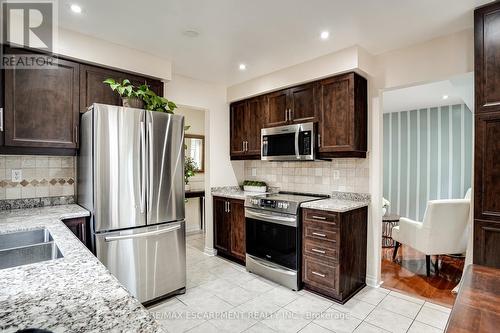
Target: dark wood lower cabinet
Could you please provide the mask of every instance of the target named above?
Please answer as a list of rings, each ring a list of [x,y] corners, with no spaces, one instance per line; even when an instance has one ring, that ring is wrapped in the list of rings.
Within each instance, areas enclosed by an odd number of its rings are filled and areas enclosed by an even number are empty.
[[[63,220],[63,222],[75,235],[87,248],[90,248],[89,236],[89,226],[86,217],[82,217],[80,218],[67,219]]]
[[[341,303],[345,303],[358,291],[365,286],[366,272],[367,228],[367,207],[341,213],[309,209],[303,209],[302,228],[303,232],[302,249],[302,279],[305,289],[315,292]]]
[[[245,241],[245,225],[244,204],[244,200],[231,199],[220,197],[213,197],[214,227],[214,246],[217,251],[217,254],[235,261],[239,263],[244,263],[246,250]]]

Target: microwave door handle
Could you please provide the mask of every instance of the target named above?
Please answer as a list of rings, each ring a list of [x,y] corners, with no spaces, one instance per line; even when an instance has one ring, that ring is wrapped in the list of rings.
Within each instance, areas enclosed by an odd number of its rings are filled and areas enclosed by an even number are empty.
[[[295,133],[295,151],[296,159],[300,159],[299,142],[300,127],[298,127],[296,132]]]

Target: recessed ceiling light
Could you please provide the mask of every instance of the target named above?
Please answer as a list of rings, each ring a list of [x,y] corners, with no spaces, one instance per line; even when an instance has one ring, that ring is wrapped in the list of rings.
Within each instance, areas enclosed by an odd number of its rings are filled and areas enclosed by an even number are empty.
[[[320,35],[321,39],[325,40],[329,38],[330,33],[327,31],[322,31]]]
[[[243,71],[244,70],[246,70],[246,64],[241,63],[239,66],[239,69]]]
[[[443,95],[442,98],[444,100],[446,100],[450,97],[447,95]]]
[[[76,4],[72,4],[70,7],[71,10],[75,13],[81,14],[80,13],[82,12],[82,8],[78,5]]]
[[[200,33],[197,31],[193,29],[189,29],[184,31],[183,30],[183,35],[189,37],[193,38],[198,37]]]

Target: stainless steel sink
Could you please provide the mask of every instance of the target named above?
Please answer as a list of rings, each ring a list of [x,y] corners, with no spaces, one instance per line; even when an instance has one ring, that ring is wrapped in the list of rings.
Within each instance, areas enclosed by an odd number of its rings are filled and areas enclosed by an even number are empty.
[[[48,230],[44,228],[26,231],[0,234],[0,269],[2,269],[24,265],[50,260],[58,259],[63,257],[53,238]]]

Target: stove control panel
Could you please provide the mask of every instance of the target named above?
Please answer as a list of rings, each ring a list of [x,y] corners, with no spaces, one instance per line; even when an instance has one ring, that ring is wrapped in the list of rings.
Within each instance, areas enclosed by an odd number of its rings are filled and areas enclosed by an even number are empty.
[[[278,209],[287,210],[290,206],[289,202],[276,200],[268,199],[260,199],[252,198],[251,200],[250,198],[250,203],[255,206],[257,206],[263,208],[267,208]]]

